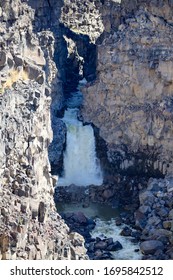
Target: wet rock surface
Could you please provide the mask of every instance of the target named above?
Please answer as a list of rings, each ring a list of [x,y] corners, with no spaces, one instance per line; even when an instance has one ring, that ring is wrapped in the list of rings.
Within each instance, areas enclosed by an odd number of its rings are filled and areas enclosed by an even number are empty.
[[[67,205],[71,205],[72,209],[76,204],[81,203],[83,208],[90,208],[91,203],[100,203],[104,206],[106,211],[107,205],[117,208],[122,208],[120,216],[115,219],[115,226],[123,226],[120,235],[130,238],[134,244],[138,244],[140,241],[141,232],[133,228],[133,230],[130,228],[135,226],[134,212],[139,206],[138,196],[138,192],[136,192],[136,197],[132,191],[127,192],[129,185],[129,178],[125,179],[119,177],[116,182],[110,184],[99,186],[80,187],[73,185],[66,187],[60,187],[60,186],[55,189],[55,193],[54,197],[57,207],[60,202]],[[95,226],[95,218],[100,216],[93,217],[89,220],[82,212],[61,212],[61,215],[68,225],[71,231],[76,231],[80,233],[84,237],[85,241],[85,246],[87,249],[87,253],[90,259],[114,259],[112,253],[122,249],[123,248],[120,242],[111,238],[101,237],[92,238],[91,233]],[[138,180],[134,183],[137,185]],[[122,188],[122,192],[118,191]]]
[[[148,184],[144,184],[142,189],[141,182],[139,184],[138,194],[135,201],[129,196],[130,203],[124,198],[127,192],[124,188],[124,195],[122,194],[123,199],[114,192],[114,196],[108,199],[103,195],[101,199],[100,198],[99,191],[103,188],[105,191],[105,186],[97,187],[96,194],[93,189],[93,186],[83,191],[78,187],[76,187],[76,191],[81,195],[76,200],[75,187],[74,185],[72,194],[69,189],[67,194],[59,187],[55,194],[55,200],[58,204],[58,197],[60,198],[60,202],[64,201],[65,203],[74,204],[81,202],[83,203],[83,207],[90,207],[91,201],[104,204],[106,209],[106,205],[110,205],[122,208],[120,216],[115,219],[116,226],[120,226],[124,225],[119,234],[125,237],[131,237],[131,241],[135,244],[140,244],[140,250],[143,255],[142,259],[172,259],[173,230],[172,225],[173,213],[172,209],[173,201],[172,176],[168,176],[164,179],[149,179]],[[116,251],[116,243],[106,247],[107,241],[103,238],[96,240],[91,239],[90,232],[95,226],[93,220],[92,222],[83,217],[82,213],[74,214],[65,214],[64,218],[72,229],[77,231],[84,236],[89,257],[93,259],[102,258],[101,252],[106,251],[107,258],[112,258],[110,254],[113,247]],[[136,199],[139,195],[139,201]],[[120,184],[118,188],[120,190]],[[124,204],[125,201],[128,204]],[[123,211],[123,205],[125,208]],[[84,228],[80,230],[83,226]]]
[[[132,208],[136,209],[139,205],[139,200],[138,193],[140,188],[144,188],[147,184],[147,179],[138,177],[134,178],[127,177],[119,175],[116,175],[110,182],[106,182],[102,185],[98,186],[91,185],[87,187],[77,186],[73,184],[67,187],[59,186],[55,189],[54,199],[57,202],[74,203],[81,202],[85,205],[91,202],[95,202],[106,203],[110,205],[115,206],[123,207],[128,209]]]

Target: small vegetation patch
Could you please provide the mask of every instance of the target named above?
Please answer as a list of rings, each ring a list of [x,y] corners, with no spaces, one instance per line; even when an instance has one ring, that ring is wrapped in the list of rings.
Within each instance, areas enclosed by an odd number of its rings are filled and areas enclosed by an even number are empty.
[[[14,85],[13,84],[19,80],[28,80],[28,73],[24,70],[19,71],[16,69],[12,69],[14,70],[10,70],[8,73],[7,79],[6,79],[5,83],[1,86],[0,90],[0,94],[3,94],[5,90],[5,89],[10,88]]]

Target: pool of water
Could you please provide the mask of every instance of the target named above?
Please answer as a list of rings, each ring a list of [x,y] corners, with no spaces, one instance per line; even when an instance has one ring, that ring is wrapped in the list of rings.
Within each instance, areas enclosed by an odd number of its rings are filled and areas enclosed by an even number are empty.
[[[118,217],[121,212],[121,210],[116,208],[111,208],[113,207],[105,205],[98,203],[90,203],[88,207],[83,207],[83,205],[82,203],[74,204],[57,203],[57,205],[56,205],[58,213],[62,213],[71,212],[83,212],[86,217],[95,219],[98,218],[99,218],[104,221],[108,221],[112,218],[114,218]]]

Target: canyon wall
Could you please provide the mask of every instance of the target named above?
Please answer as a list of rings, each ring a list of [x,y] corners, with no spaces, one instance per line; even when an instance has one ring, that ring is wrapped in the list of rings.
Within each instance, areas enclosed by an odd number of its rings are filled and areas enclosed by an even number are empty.
[[[141,1],[111,0],[63,1],[49,0],[45,1],[23,0],[12,1],[8,0],[2,0],[0,6],[0,124],[0,167],[1,185],[0,192],[1,196],[0,207],[0,259],[87,259],[86,252],[84,245],[84,239],[76,233],[71,233],[55,209],[53,198],[55,179],[51,174],[56,174],[62,170],[62,154],[65,143],[66,128],[61,119],[66,105],[65,100],[71,91],[75,90],[80,79],[85,77],[89,83],[83,88],[84,98],[84,104],[82,108],[82,117],[85,122],[91,122],[97,131],[97,142],[107,152],[106,156],[114,171],[132,175],[143,174],[150,176],[161,176],[172,172],[173,110],[173,85],[172,18],[172,1]]]
[[[0,18],[1,22],[0,33],[0,103],[0,176],[1,180],[0,184],[0,259],[87,259],[83,237],[76,233],[72,233],[56,211],[53,198],[55,179],[52,177],[48,157],[48,149],[53,137],[51,125],[51,117],[56,107],[61,107],[62,95],[62,83],[59,78],[61,74],[58,70],[59,61],[54,63],[55,49],[55,35],[48,27],[50,5],[48,1],[19,1],[1,1],[0,10]],[[47,14],[46,22],[41,19],[43,12]],[[33,3],[38,5],[37,9],[32,7]],[[60,14],[61,6],[55,11]],[[58,44],[63,41],[60,37]],[[39,17],[35,14],[40,11]],[[39,27],[39,18],[42,22]],[[58,55],[58,48],[55,53]]]
[[[110,162],[115,166],[115,170],[122,172],[128,172],[133,175],[142,174],[146,174],[150,176],[158,176],[167,174],[172,172],[173,165],[172,161],[173,151],[172,153],[173,130],[172,119],[173,121],[173,75],[172,77],[173,67],[172,38],[173,32],[172,23],[171,1],[153,1],[122,1],[121,12],[121,23],[118,29],[104,39],[102,43],[98,45],[97,50],[98,54],[97,63],[97,78],[94,83],[88,83],[87,87],[83,89],[84,97],[83,117],[86,122],[92,122],[99,130],[99,135],[106,141],[107,147],[107,154]]]
[[[121,4],[123,9],[123,16],[128,17],[126,16],[130,16],[139,9],[142,8],[150,12],[154,15],[162,18],[170,23],[172,23],[173,21],[173,13],[172,9],[173,5],[173,1],[171,0],[159,0],[161,1],[153,0],[130,0],[132,1],[125,0],[121,0]]]

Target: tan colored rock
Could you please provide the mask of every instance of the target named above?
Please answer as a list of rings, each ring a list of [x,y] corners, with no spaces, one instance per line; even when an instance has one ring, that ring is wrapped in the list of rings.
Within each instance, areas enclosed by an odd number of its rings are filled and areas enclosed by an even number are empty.
[[[171,104],[173,85],[173,65],[172,63],[173,55],[170,50],[173,42],[173,32],[172,28],[157,17],[153,17],[151,13],[140,8],[132,19],[128,19],[124,29],[120,27],[118,32],[106,39],[98,47],[98,61],[97,68],[98,76],[96,81],[92,85],[88,84],[83,90],[84,98],[84,106],[82,111],[85,122],[91,122],[100,129],[100,135],[108,144],[109,150],[109,154],[113,154],[118,150],[122,154],[127,153],[132,161],[137,164],[134,167],[137,171],[140,166],[146,172],[148,170],[159,171],[164,174],[171,173],[173,166],[171,159],[173,155],[171,148],[171,144],[173,140],[173,129],[172,125],[173,109]],[[126,0],[121,4],[126,8],[130,5],[137,7],[135,3],[129,5]],[[143,167],[139,159],[139,153],[142,153],[146,159],[142,161]],[[122,156],[122,163],[120,166],[124,167],[123,163],[126,158]],[[152,153],[155,161],[149,160]],[[116,159],[109,159],[117,165]],[[147,2],[149,9],[153,7]],[[135,23],[132,28],[131,22]],[[158,161],[157,168],[155,162]],[[129,169],[128,165],[125,169]]]
[[[163,227],[164,229],[168,229],[168,231],[171,227],[171,221],[164,221],[163,223]]]
[[[31,64],[35,64],[39,66],[44,66],[46,63],[46,61],[44,57],[44,54],[40,47],[31,48],[33,49],[27,47],[27,48],[24,49],[24,58],[26,61],[30,61]]]

